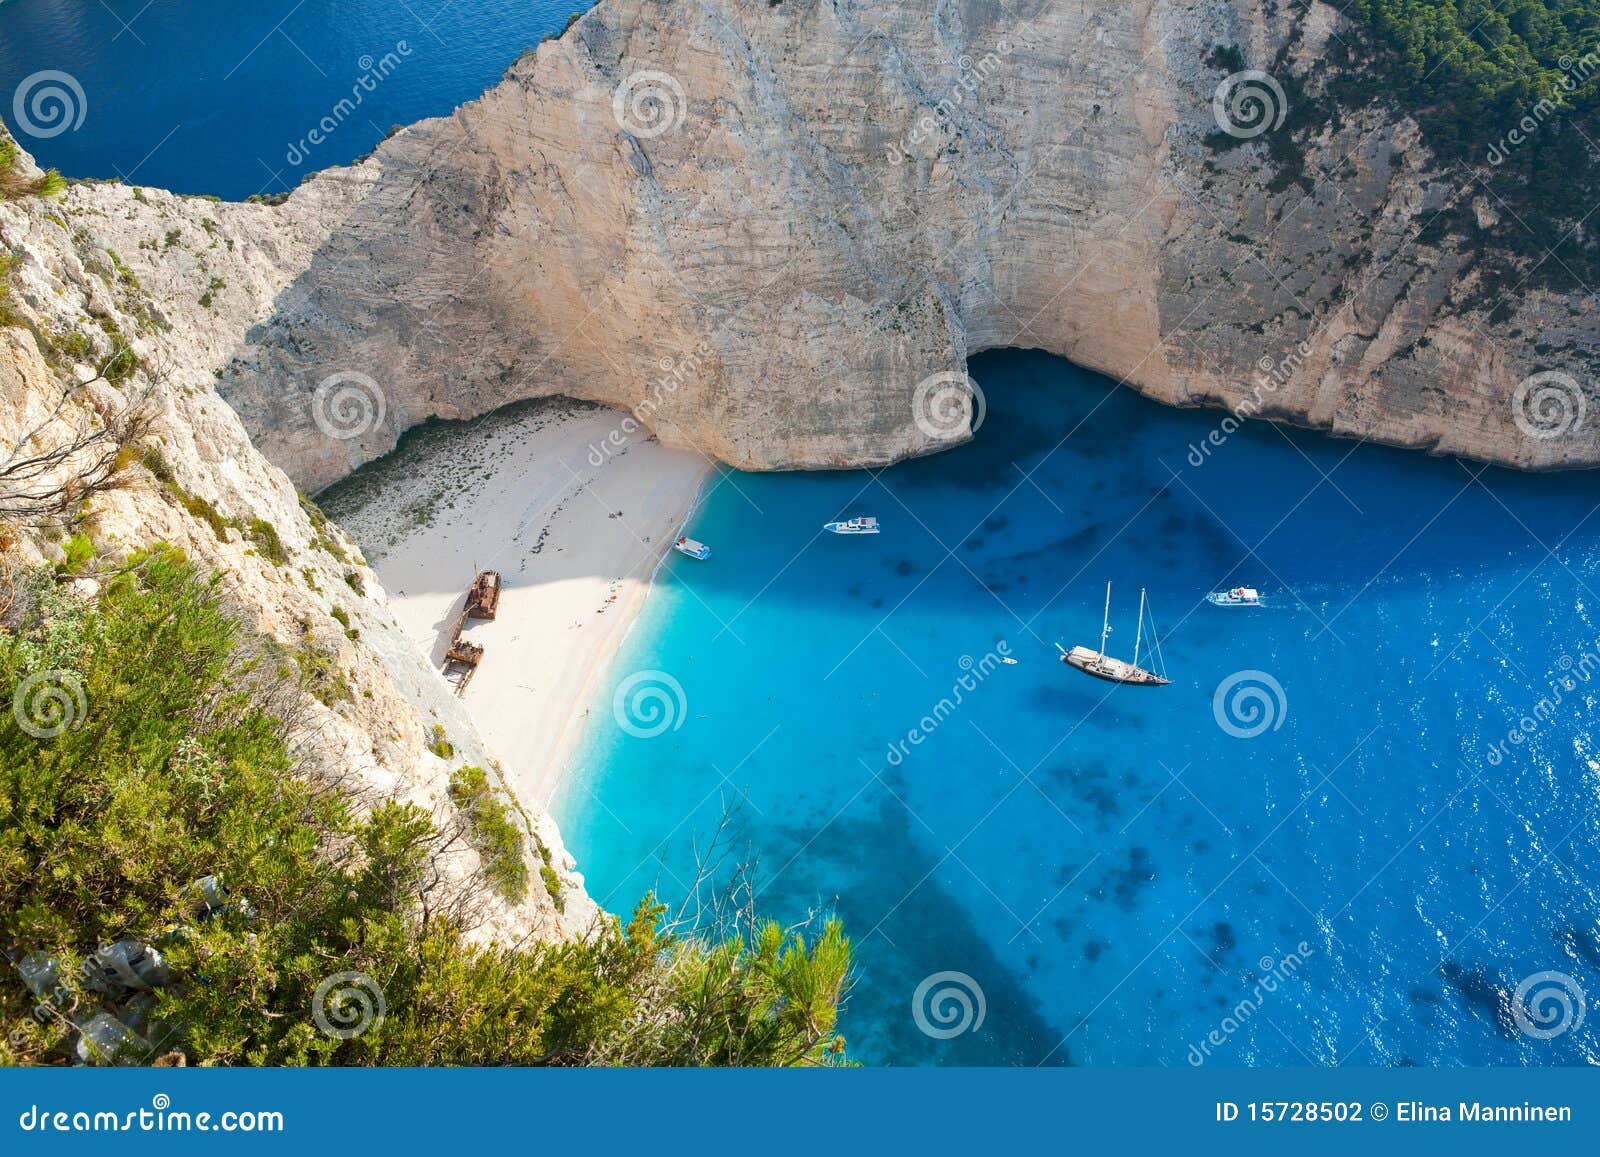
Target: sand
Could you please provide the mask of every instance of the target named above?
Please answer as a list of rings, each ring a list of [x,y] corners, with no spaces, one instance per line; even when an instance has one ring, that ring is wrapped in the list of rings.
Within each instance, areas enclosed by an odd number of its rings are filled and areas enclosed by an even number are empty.
[[[627,432],[620,412],[561,399],[547,399],[511,407],[470,423],[436,423],[407,436],[398,450],[318,497],[327,512],[353,535],[388,590],[391,610],[438,670],[475,570],[498,569],[505,582],[496,620],[472,622],[464,636],[486,648],[462,701],[504,766],[511,785],[526,802],[545,805],[559,786],[612,657],[645,604],[654,570],[677,535],[711,466],[701,456],[662,447],[642,430]]]

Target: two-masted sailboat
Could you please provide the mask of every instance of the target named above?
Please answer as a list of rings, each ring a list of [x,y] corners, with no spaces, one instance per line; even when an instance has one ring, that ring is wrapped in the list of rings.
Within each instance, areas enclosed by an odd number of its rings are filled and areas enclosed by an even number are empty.
[[[1141,589],[1140,608],[1132,662],[1106,655],[1106,643],[1111,630],[1109,622],[1109,610],[1111,585],[1109,581],[1107,585],[1102,635],[1098,651],[1085,646],[1076,646],[1069,651],[1057,644],[1061,653],[1061,661],[1091,676],[1116,683],[1141,686],[1164,686],[1170,684],[1170,680],[1155,672],[1138,666],[1146,602],[1145,591]],[[1153,633],[1152,650],[1156,657],[1156,665],[1161,667],[1159,645]]]

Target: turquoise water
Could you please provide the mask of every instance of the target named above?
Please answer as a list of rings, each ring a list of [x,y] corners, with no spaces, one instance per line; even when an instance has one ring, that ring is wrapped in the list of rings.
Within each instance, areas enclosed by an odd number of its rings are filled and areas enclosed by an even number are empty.
[[[584,0],[263,0],[225,6],[193,0],[11,0],[0,4],[0,115],[41,163],[73,176],[108,178],[234,199],[292,188],[305,173],[367,154],[392,126],[446,113],[494,84],[523,48],[562,28],[571,12],[588,7]],[[30,134],[15,115],[14,99],[24,81],[42,71],[67,72],[82,95],[68,93],[78,127],[43,136]],[[326,116],[335,123],[319,145],[308,137]],[[48,134],[62,125],[45,110],[36,125]],[[359,88],[360,98],[348,112],[336,108]]]
[[[860,975],[845,1022],[854,1056],[870,1063],[1300,1064],[1552,1064],[1600,1060],[1595,1016],[1549,1040],[1518,1031],[1511,996],[1524,977],[1553,970],[1600,994],[1596,763],[1592,733],[1600,531],[1592,476],[1529,477],[1257,425],[1190,463],[1218,415],[1167,410],[1045,354],[1009,351],[975,361],[989,413],[974,444],[875,474],[725,475],[689,525],[717,554],[707,565],[673,556],[614,670],[639,695],[633,715],[600,710],[556,811],[596,897],[622,907],[650,886],[677,901],[724,810],[732,808],[730,851],[756,860],[761,906],[788,921],[836,909],[857,939]],[[1112,653],[1129,653],[1140,585],[1148,588],[1172,687],[1120,689],[1059,664],[1053,644],[1097,641],[1105,581],[1114,580]],[[953,971],[983,994],[983,1023],[948,1039],[921,1031],[911,1000],[925,978]],[[1236,584],[1258,585],[1270,605],[1254,612],[1211,608],[1202,594]],[[824,520],[862,513],[883,520],[879,538],[817,536]],[[1235,672],[1255,674],[1219,713],[1214,693]],[[928,1025],[960,1028],[961,1006],[948,1001]],[[985,660],[1004,639],[1018,665]],[[939,711],[965,673],[960,705]],[[1535,728],[1506,742],[1525,715]]]

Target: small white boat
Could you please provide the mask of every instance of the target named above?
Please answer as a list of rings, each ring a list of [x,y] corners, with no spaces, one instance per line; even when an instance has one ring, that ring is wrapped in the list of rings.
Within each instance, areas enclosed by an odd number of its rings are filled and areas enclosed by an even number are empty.
[[[825,524],[823,529],[829,532],[841,535],[876,534],[880,533],[878,521],[876,517],[867,516],[854,518],[848,520],[829,522]]]
[[[1002,657],[1001,662],[1006,665],[1018,665],[1018,660],[1012,657]]]
[[[1226,591],[1212,592],[1206,595],[1207,601],[1213,605],[1223,607],[1258,607],[1263,605],[1258,592],[1255,588],[1237,587]]]
[[[704,544],[682,535],[674,544],[674,549],[680,553],[700,561],[708,560],[711,556],[711,549]]]

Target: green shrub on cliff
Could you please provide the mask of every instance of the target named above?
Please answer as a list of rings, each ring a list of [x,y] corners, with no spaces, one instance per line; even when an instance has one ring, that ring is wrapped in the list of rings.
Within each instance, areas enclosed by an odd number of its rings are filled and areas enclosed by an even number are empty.
[[[11,303],[9,277],[10,271],[16,260],[12,254],[0,251],[0,327],[14,326],[23,324],[21,317],[15,311]]]
[[[1266,191],[1277,194],[1297,184],[1308,194],[1339,187],[1342,173],[1306,164],[1323,133],[1346,122],[1353,111],[1375,105],[1416,120],[1449,200],[1418,215],[1418,241],[1429,246],[1448,245],[1468,259],[1458,278],[1477,287],[1473,305],[1497,303],[1499,315],[1507,315],[1517,290],[1536,288],[1585,293],[1600,277],[1600,241],[1590,216],[1600,185],[1600,0],[1353,0],[1339,7],[1348,19],[1312,58],[1306,51],[1307,32],[1322,22],[1306,7],[1282,13],[1283,38],[1272,57],[1253,58],[1237,44],[1216,43],[1204,54],[1207,65],[1221,74],[1263,69],[1280,90],[1281,126],[1259,138],[1219,131],[1205,137],[1212,150],[1223,152],[1254,145],[1267,153],[1276,169]]]
[[[39,177],[28,179],[15,170],[20,157],[20,150],[6,128],[4,122],[0,120],[0,200],[32,195],[47,197],[57,196],[67,188],[67,181],[56,169],[50,169]]]
[[[609,918],[584,942],[507,947],[467,942],[473,897],[445,891],[432,864],[446,838],[420,808],[388,801],[362,814],[337,784],[302,773],[290,737],[305,735],[279,675],[281,652],[223,606],[217,583],[170,548],[157,548],[116,569],[97,602],[86,603],[62,590],[48,573],[23,573],[0,630],[0,693],[19,710],[0,712],[0,946],[12,965],[29,952],[51,953],[62,963],[63,989],[40,1002],[8,964],[0,976],[0,1063],[58,1063],[70,1056],[75,1022],[107,1010],[136,1025],[140,1037],[119,1060],[182,1051],[193,1064],[817,1064],[839,1059],[834,1019],[848,979],[851,949],[835,921],[813,942],[758,922],[713,938],[671,932],[660,906],[647,897],[625,922]],[[168,975],[148,997],[111,1005],[85,990],[77,961],[122,937],[152,945],[164,956]],[[196,881],[218,876],[229,894],[203,903]],[[470,807],[482,798],[469,775],[461,780]]]
[[[63,558],[56,566],[57,573],[64,575],[81,575],[92,560],[96,552],[95,544],[87,534],[75,533],[62,542]]]
[[[52,168],[46,171],[38,180],[34,188],[35,195],[44,198],[52,198],[61,195],[67,188],[66,178],[57,170]]]
[[[290,558],[275,527],[271,522],[254,516],[243,526],[260,555],[276,566],[288,565]]]
[[[478,766],[462,766],[451,775],[449,795],[460,814],[469,838],[482,859],[486,875],[498,893],[509,902],[516,903],[524,899],[528,891],[528,873],[525,858],[526,840],[513,818],[512,811],[489,780],[487,772]]]

